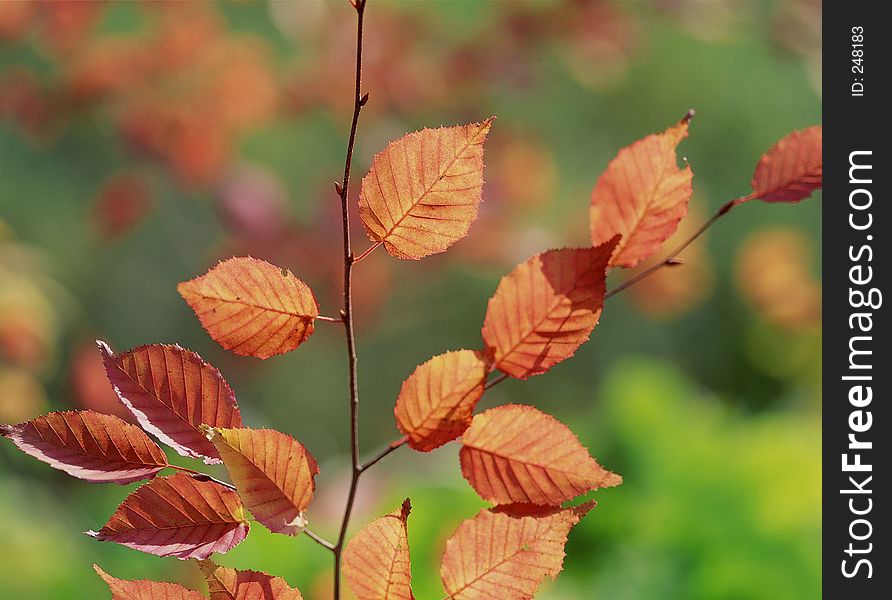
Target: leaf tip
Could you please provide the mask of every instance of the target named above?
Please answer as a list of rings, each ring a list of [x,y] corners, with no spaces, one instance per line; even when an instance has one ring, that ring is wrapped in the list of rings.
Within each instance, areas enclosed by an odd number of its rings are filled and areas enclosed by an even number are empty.
[[[16,430],[15,426],[7,424],[0,424],[0,437],[11,438],[14,434]]]
[[[408,517],[411,511],[411,502],[409,498],[407,498],[402,502],[400,517],[403,523],[406,523]]]
[[[591,500],[571,508],[572,512],[577,515],[580,519],[586,515],[594,508],[597,506],[597,501]]]
[[[623,483],[623,477],[619,474],[608,471],[604,478],[602,480],[599,486],[600,488],[609,487],[614,487],[619,485]]]
[[[191,282],[191,280],[188,281],[178,282],[176,286],[176,290],[185,300],[189,294],[189,290]]]
[[[98,564],[94,563],[93,565],[93,569],[99,577],[103,579],[109,586],[112,582],[115,578],[103,570]]]
[[[689,108],[685,114],[680,121],[680,123],[685,125],[689,124],[692,120],[696,113],[695,109]]]
[[[103,357],[113,357],[114,353],[109,344],[103,340],[99,339],[95,340],[96,345],[100,352]]]

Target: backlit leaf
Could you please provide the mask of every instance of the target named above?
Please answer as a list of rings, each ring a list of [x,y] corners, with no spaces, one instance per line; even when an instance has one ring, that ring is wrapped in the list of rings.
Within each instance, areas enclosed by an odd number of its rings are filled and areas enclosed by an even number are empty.
[[[822,126],[814,126],[790,133],[769,149],[761,158],[756,167],[752,182],[753,191],[751,197],[760,199],[766,202],[779,202],[796,203],[808,197],[813,191],[822,187]]]
[[[462,473],[482,498],[498,504],[525,503],[555,506],[594,489],[617,485],[623,481],[621,477],[601,467],[582,445],[572,431],[554,418],[530,406],[518,405],[505,405],[488,410],[475,416],[471,425],[463,436],[460,454]]]
[[[421,451],[429,451],[455,439],[463,433],[470,424],[473,410],[484,391],[484,387],[489,369],[480,352],[468,350],[459,350],[436,356],[419,366],[403,383],[396,402],[395,413],[399,429],[409,437],[408,446]]]
[[[220,463],[220,456],[199,428],[202,423],[213,426],[236,427],[241,426],[241,417],[233,392],[218,370],[207,363],[198,355],[177,345],[153,345],[141,346],[116,355],[105,342],[97,341],[109,380],[121,401],[132,413],[142,427],[183,456],[203,458],[206,463]]]
[[[99,566],[94,564],[93,567],[97,574],[106,582],[112,593],[112,600],[206,600],[200,592],[188,589],[178,584],[145,580],[125,580],[116,578],[103,571]]]
[[[226,349],[243,356],[251,356],[263,359],[291,351],[307,340],[314,330],[314,320],[319,314],[316,298],[308,286],[290,272],[263,261],[249,257],[230,258],[220,263],[203,276],[178,284],[177,289],[196,314],[211,337]]]
[[[140,487],[126,498],[109,520],[98,532],[90,531],[86,533],[101,541],[110,541],[144,552],[160,556],[172,556],[182,559],[204,559],[215,552],[226,553],[246,537],[249,527],[240,498],[235,492],[215,482],[197,480],[181,472],[169,477],[160,477]]]
[[[618,238],[614,238],[600,246],[589,248],[551,250],[534,256],[503,277],[494,295],[489,301],[482,331],[483,338],[492,355],[495,367],[513,377],[522,379],[545,372],[554,365],[572,356],[580,345],[587,341],[600,316],[605,292],[605,276],[607,264]]]
[[[302,595],[297,589],[290,587],[284,579],[271,576],[265,573],[247,570],[240,570],[219,566],[207,559],[198,563],[205,576],[209,590],[210,600],[302,600]]]
[[[125,484],[144,479],[150,479],[168,465],[166,454],[141,429],[124,421],[117,417],[90,411],[68,411],[51,413],[15,426],[0,425],[0,434],[12,440],[20,450],[72,476],[94,483],[112,483]]]
[[[492,123],[492,117],[481,123],[424,130],[408,134],[390,144],[374,158],[370,171],[362,181],[359,203],[361,218],[371,241],[382,241],[389,254],[402,259],[418,259],[441,252],[466,235],[472,222],[477,218],[483,182],[483,145]]]
[[[230,475],[247,507],[258,521],[274,532],[290,535],[299,535],[308,523],[304,512],[312,499],[315,488],[315,477],[319,470],[316,460],[301,444],[286,434],[270,429],[255,430],[243,428],[231,429],[207,428],[205,433],[217,448]]]
[[[688,202],[692,194],[692,172],[689,166],[679,169],[676,156],[676,147],[688,134],[689,117],[686,117],[662,133],[650,135],[620,150],[599,179],[592,193],[590,212],[590,226],[593,245],[602,244],[618,234],[622,236],[609,266],[631,267],[656,252],[664,241],[671,236],[686,213]]]
[[[595,504],[591,502],[576,507],[560,510],[545,515],[517,517],[491,510],[483,510],[474,517],[463,522],[447,542],[441,566],[441,577],[449,599],[456,600],[527,600],[532,598],[546,575],[556,578],[563,566],[564,548],[569,532]]]
[[[411,588],[411,578],[410,559],[407,534],[407,518],[412,506],[407,498],[400,509],[374,520],[361,529],[350,541],[345,548],[343,558],[343,572],[351,589],[359,600],[414,600]]]

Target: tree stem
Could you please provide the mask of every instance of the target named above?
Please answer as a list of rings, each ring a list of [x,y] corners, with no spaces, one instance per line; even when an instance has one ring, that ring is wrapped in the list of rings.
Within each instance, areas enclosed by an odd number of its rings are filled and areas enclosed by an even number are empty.
[[[404,436],[404,437],[388,445],[388,446],[366,462],[361,465],[359,469],[361,474],[362,473],[394,451],[408,443],[408,436]]]
[[[678,255],[697,239],[718,220],[729,212],[736,206],[752,198],[749,196],[744,196],[729,201],[722,205],[698,230],[672,251],[661,261],[655,264],[634,276],[624,281],[615,287],[605,293],[604,300],[616,294],[621,292],[644,279],[664,267],[679,264]]]
[[[338,188],[342,208],[344,276],[344,304],[341,315],[345,330],[349,367],[349,391],[351,468],[351,483],[337,541],[333,546],[334,562],[334,600],[341,600],[341,558],[350,518],[355,499],[362,467],[360,463],[359,434],[359,396],[357,376],[357,358],[354,331],[352,303],[352,268],[356,261],[351,245],[348,201],[351,167],[360,112],[369,97],[361,95],[361,86],[363,35],[363,22],[366,0],[350,0],[357,13],[357,30],[355,76],[354,111],[347,147],[343,179]]]

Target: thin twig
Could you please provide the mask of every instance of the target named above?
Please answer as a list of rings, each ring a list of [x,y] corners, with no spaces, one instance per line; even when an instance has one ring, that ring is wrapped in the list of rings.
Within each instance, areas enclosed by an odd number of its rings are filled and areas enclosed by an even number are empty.
[[[318,544],[322,546],[330,551],[335,552],[335,545],[324,538],[315,533],[308,528],[304,528],[303,533]]]
[[[379,241],[376,242],[365,251],[359,255],[353,260],[354,264],[360,262],[372,253],[376,249],[383,243]]]
[[[404,437],[392,443],[366,462],[360,465],[360,473],[365,471],[397,449],[408,443],[408,436],[404,436]]]
[[[189,474],[194,479],[198,481],[210,481],[221,485],[231,490],[236,491],[236,487],[232,484],[215,478],[207,474],[184,467],[169,464],[168,468]]]
[[[340,600],[341,578],[340,568],[341,558],[351,514],[355,500],[361,469],[359,443],[359,397],[357,375],[357,363],[352,308],[352,268],[355,262],[355,257],[352,251],[350,235],[348,198],[351,168],[359,116],[362,108],[368,99],[368,95],[361,95],[363,20],[366,0],[350,0],[357,13],[357,32],[355,74],[354,108],[350,132],[347,146],[343,180],[336,188],[340,196],[342,212],[344,259],[344,304],[341,314],[344,325],[349,365],[350,417],[350,438],[352,473],[350,486],[338,538],[333,548],[334,560],[334,600]]]
[[[317,320],[328,322],[341,323],[343,319],[339,316],[340,317],[332,317],[320,315],[319,315],[314,318]]]
[[[697,239],[718,220],[729,212],[736,206],[751,199],[750,195],[728,201],[722,205],[711,218],[706,221],[697,231],[672,251],[661,261],[623,282],[605,293],[604,300],[624,290],[646,278],[663,267],[676,265],[680,263],[678,255]]]
[[[510,376],[504,372],[499,375],[486,383],[483,389],[487,390],[507,379]]]

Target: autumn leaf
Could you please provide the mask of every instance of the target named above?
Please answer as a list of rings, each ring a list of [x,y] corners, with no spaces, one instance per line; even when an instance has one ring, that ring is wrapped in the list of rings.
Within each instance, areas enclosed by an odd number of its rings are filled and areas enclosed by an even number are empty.
[[[407,530],[407,519],[412,506],[407,498],[401,508],[375,520],[363,527],[348,543],[343,553],[343,572],[351,589],[359,600],[415,600],[411,588],[411,574]]]
[[[449,599],[456,600],[526,600],[532,598],[546,575],[556,578],[562,569],[565,545],[570,531],[594,505],[594,501],[579,506],[561,510],[546,515],[517,517],[491,510],[483,510],[474,517],[463,522],[447,542],[441,566],[441,577]]]
[[[290,587],[284,579],[271,576],[265,573],[248,570],[240,570],[219,566],[208,560],[198,561],[199,567],[203,573],[208,584],[210,600],[302,600],[302,595],[297,589]]]
[[[108,541],[157,556],[173,556],[180,559],[204,559],[215,552],[226,553],[245,538],[249,528],[241,501],[235,492],[213,481],[199,481],[182,472],[169,477],[160,477],[140,487],[126,498],[109,520],[98,532],[90,531],[85,533],[101,541]]]
[[[293,350],[308,339],[314,330],[314,321],[319,314],[316,298],[308,286],[289,271],[250,257],[230,259],[220,263],[203,276],[178,284],[177,289],[196,314],[211,337],[226,349],[240,355],[264,359]]]
[[[460,436],[470,424],[473,410],[483,393],[489,367],[479,351],[459,350],[436,356],[419,366],[403,383],[396,402],[395,415],[399,429],[408,436],[408,445],[416,450],[430,451]]]
[[[390,144],[374,158],[370,171],[362,181],[359,202],[360,216],[371,241],[383,243],[389,254],[402,259],[419,259],[429,255],[442,252],[467,234],[471,223],[477,218],[483,183],[483,145],[492,123],[491,118],[483,122],[461,126],[428,129],[408,134]]]
[[[813,191],[822,187],[822,126],[813,126],[808,128],[790,133],[769,149],[761,158],[756,167],[752,182],[753,191],[750,197],[769,202],[796,203],[810,196]]]
[[[202,423],[212,426],[237,427],[241,425],[241,415],[233,392],[218,370],[207,363],[198,355],[177,345],[153,345],[141,346],[116,355],[105,342],[97,341],[109,380],[122,403],[134,415],[141,426],[183,456],[203,459],[207,464],[220,463],[220,456],[199,428]]]
[[[305,510],[312,499],[315,488],[315,477],[319,470],[316,460],[301,444],[286,434],[270,429],[255,430],[242,428],[231,429],[205,428],[206,434],[218,450],[231,477],[247,507],[258,521],[274,532],[290,535],[299,535],[307,524]]]
[[[125,484],[144,479],[150,479],[168,465],[166,454],[141,429],[116,417],[91,411],[54,412],[14,426],[0,425],[0,435],[11,439],[20,450],[70,475],[92,483],[112,483]]]
[[[475,416],[471,425],[462,437],[460,460],[463,475],[482,498],[498,504],[525,503],[555,506],[594,489],[617,485],[623,481],[621,477],[603,468],[580,443],[571,430],[554,418],[530,406],[510,404],[488,410]]]
[[[686,215],[688,202],[692,194],[692,172],[689,166],[679,169],[677,165],[676,147],[688,134],[690,114],[662,133],[650,135],[620,150],[599,179],[592,193],[590,212],[590,226],[593,245],[603,244],[618,233],[622,236],[609,266],[631,267],[656,252],[664,241],[674,233],[680,220]]]
[[[513,377],[523,379],[545,372],[554,365],[572,356],[580,345],[587,341],[600,316],[605,292],[605,272],[612,252],[618,241],[616,237],[599,246],[591,248],[553,250],[533,256],[502,279],[494,295],[489,301],[482,331],[483,338],[492,355],[495,367]]]
[[[96,572],[108,585],[112,594],[112,600],[205,600],[204,596],[197,591],[191,590],[178,584],[145,580],[126,580],[115,578],[104,571],[94,563],[93,567]]]

